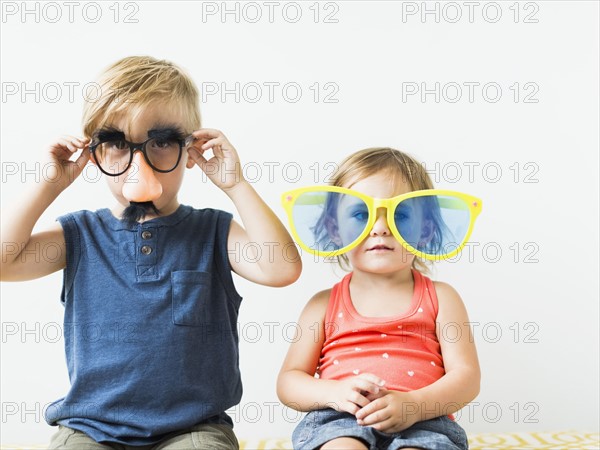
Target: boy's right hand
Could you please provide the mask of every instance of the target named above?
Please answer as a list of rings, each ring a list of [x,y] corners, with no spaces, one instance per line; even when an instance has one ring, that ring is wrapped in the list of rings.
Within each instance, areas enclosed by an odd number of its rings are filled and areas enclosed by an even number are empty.
[[[80,175],[90,158],[90,154],[89,149],[90,139],[86,138],[79,138],[72,136],[65,135],[60,138],[50,146],[48,157],[48,167],[44,169],[44,180],[52,184],[60,193],[65,189]],[[70,159],[79,149],[83,149],[81,153],[74,161]]]
[[[330,402],[326,405],[340,411],[344,411],[354,415],[359,410],[371,402],[366,396],[373,395],[377,395],[382,387],[385,385],[385,381],[373,374],[369,373],[363,373],[354,377],[338,381],[333,393],[334,402]]]

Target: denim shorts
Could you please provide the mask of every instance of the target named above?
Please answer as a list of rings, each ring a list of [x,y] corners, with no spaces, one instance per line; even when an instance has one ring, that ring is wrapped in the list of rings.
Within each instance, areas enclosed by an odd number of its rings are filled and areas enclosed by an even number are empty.
[[[407,447],[416,447],[431,450],[468,450],[468,443],[466,434],[462,427],[447,416],[443,416],[419,422],[402,432],[390,434],[381,432],[371,427],[358,425],[354,415],[329,409],[310,411],[294,430],[292,438],[294,450],[313,450],[334,439],[342,437],[353,437],[363,442],[370,450],[397,449]]]

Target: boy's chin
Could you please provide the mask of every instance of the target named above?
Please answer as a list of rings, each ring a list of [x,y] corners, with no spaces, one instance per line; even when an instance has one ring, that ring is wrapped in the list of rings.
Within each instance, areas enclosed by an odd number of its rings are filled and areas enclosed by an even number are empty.
[[[124,209],[121,216],[122,220],[130,226],[137,224],[140,220],[149,215],[155,216],[159,216],[161,214],[152,201],[145,202],[130,202],[129,206]]]

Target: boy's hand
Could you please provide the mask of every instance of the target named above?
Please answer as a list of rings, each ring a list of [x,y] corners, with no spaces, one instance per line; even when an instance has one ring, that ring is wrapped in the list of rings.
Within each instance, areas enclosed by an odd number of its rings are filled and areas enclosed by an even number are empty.
[[[406,429],[419,421],[418,404],[414,396],[409,392],[404,392],[381,389],[379,394],[369,395],[370,402],[361,409],[355,413],[359,425],[370,426],[380,431],[387,433],[396,433]]]
[[[239,158],[235,149],[222,132],[214,129],[201,129],[192,133],[195,139],[188,149],[188,154],[191,160],[197,164],[206,174],[213,183],[220,188],[225,191],[235,186],[242,181],[242,173]],[[207,161],[203,154],[211,148],[214,156]],[[194,165],[188,161],[188,169]]]
[[[65,135],[60,138],[50,146],[48,166],[44,168],[44,179],[51,183],[62,192],[65,189],[79,176],[90,158],[89,146],[90,140],[87,138],[81,138]],[[81,153],[74,161],[70,159],[79,149],[83,149]]]
[[[368,398],[369,395],[378,395],[385,382],[375,375],[368,373],[364,373],[354,377],[338,381],[333,393],[334,402],[328,402],[327,406],[340,411],[344,411],[354,415],[362,408],[369,404],[370,400]]]

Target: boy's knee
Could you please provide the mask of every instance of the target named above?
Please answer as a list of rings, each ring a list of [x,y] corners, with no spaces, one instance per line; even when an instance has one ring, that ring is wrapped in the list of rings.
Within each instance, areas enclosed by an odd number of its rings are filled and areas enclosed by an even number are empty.
[[[95,441],[83,432],[60,425],[58,431],[52,436],[50,444],[48,448],[55,450],[111,450],[114,448],[107,445],[99,443]]]
[[[239,444],[233,430],[230,426],[222,424],[201,424],[186,432],[156,446],[153,450],[173,450],[190,449],[213,450],[239,450]]]

